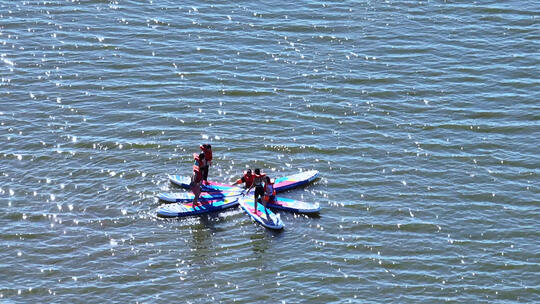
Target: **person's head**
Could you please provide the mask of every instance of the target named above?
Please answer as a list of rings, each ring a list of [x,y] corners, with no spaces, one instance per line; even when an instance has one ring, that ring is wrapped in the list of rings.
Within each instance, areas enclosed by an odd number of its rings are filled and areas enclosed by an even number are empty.
[[[205,157],[204,153],[200,153],[199,155],[199,159],[204,159]]]
[[[256,175],[260,175],[260,169],[258,168],[256,168],[254,172],[255,172]]]
[[[269,176],[266,176],[266,181],[267,183],[271,183],[271,180]]]
[[[205,145],[207,146],[207,149],[211,149],[211,145],[209,144]]]
[[[251,169],[248,169],[246,172],[247,175],[251,175],[252,173]]]

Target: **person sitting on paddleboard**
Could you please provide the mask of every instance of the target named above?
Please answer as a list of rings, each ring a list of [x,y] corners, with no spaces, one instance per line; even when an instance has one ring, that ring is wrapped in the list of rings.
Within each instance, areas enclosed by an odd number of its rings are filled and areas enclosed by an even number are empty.
[[[274,184],[271,180],[269,176],[266,176],[265,178],[264,191],[264,196],[263,201],[267,203],[269,202],[273,202],[275,198],[276,192],[274,188]]]
[[[201,167],[202,175],[202,179],[204,183],[208,184],[208,170],[211,165],[212,159],[212,148],[210,144],[202,144],[204,145],[200,145],[200,148],[204,154],[205,162],[205,166]]]
[[[198,199],[201,193],[202,174],[202,170],[201,169],[205,162],[205,156],[203,152],[198,155],[194,153],[193,155],[194,157],[193,174],[191,178],[190,189],[193,193],[194,194],[193,205],[197,205],[198,203]]]
[[[254,176],[252,173],[251,169],[248,169],[241,178],[237,180],[233,185],[245,183],[245,188],[248,188],[252,186],[253,182]]]
[[[260,173],[260,169],[256,168],[255,171],[253,183],[248,189],[245,193],[249,193],[249,192],[255,185],[254,202],[254,210],[257,210],[257,203],[261,203],[266,209],[266,202],[262,201],[262,197],[264,196],[264,189],[263,185],[264,179],[266,175]]]

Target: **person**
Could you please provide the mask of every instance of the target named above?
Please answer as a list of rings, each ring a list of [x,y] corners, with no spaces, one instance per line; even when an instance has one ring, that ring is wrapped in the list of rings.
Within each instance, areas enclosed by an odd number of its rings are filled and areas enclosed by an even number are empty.
[[[194,153],[193,155],[194,159],[193,172],[191,179],[190,188],[194,195],[193,204],[195,206],[199,204],[198,201],[199,197],[201,193],[202,173],[201,167],[202,168],[205,164],[204,165],[205,160],[205,156],[202,152],[198,155]]]
[[[208,171],[212,161],[212,148],[210,144],[203,144],[199,146],[201,150],[204,154],[205,162],[205,164],[202,168],[201,166],[203,184],[204,183],[208,184]]]
[[[257,204],[260,203],[264,205],[266,208],[266,202],[262,202],[262,198],[264,195],[264,189],[263,185],[265,174],[261,174],[260,169],[256,168],[254,172],[254,176],[253,183],[248,189],[245,193],[249,193],[250,190],[254,187],[255,187],[254,198],[254,210],[257,211]]]
[[[254,176],[251,169],[248,169],[241,178],[237,180],[234,184],[235,185],[244,183],[246,189],[252,186],[254,177]]]
[[[269,176],[266,176],[265,179],[264,190],[264,194],[263,201],[266,203],[273,202],[275,198],[276,194],[276,192],[274,188],[274,184],[271,180]]]

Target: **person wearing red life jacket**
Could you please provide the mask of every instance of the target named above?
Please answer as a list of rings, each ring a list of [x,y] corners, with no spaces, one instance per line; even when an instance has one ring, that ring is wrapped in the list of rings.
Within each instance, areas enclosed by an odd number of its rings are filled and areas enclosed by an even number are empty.
[[[204,145],[200,145],[200,148],[205,157],[205,164],[202,168],[201,166],[202,179],[204,183],[208,184],[208,170],[211,165],[212,161],[212,148],[210,144],[202,144]]]
[[[275,198],[276,194],[276,192],[274,188],[274,184],[271,180],[269,176],[266,176],[265,179],[264,190],[264,194],[263,201],[267,203],[269,202],[273,202]]]
[[[258,168],[253,172],[255,172],[254,176],[253,183],[248,189],[245,193],[249,193],[250,190],[254,187],[255,187],[254,198],[254,210],[257,210],[257,204],[259,203],[263,204],[264,207],[266,207],[266,202],[262,201],[262,197],[264,196],[264,189],[263,182],[264,184],[264,179],[266,175],[261,173],[259,168]]]
[[[241,178],[237,180],[233,185],[245,183],[245,188],[248,188],[252,186],[254,178],[254,176],[252,173],[251,169],[248,169]]]
[[[193,156],[194,158],[193,173],[191,178],[190,189],[193,193],[194,194],[193,205],[198,205],[198,199],[201,193],[202,173],[201,167],[205,165],[205,156],[203,152],[198,155],[194,153]]]

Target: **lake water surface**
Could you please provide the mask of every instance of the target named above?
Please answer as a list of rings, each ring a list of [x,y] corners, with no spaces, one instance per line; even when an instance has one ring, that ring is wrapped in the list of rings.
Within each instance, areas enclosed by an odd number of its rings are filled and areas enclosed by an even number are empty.
[[[13,303],[416,303],[529,303],[540,302],[540,158],[539,3],[534,1],[300,1],[290,3],[261,1],[0,1],[0,302]],[[209,170],[212,181],[233,182],[244,169],[259,167],[274,178],[312,169],[320,171],[320,179],[305,187],[288,191],[282,196],[321,204],[319,217],[280,212],[286,228],[276,234],[256,224],[239,208],[204,216],[168,220],[156,217],[157,193],[185,191],[169,183],[167,174],[190,174],[193,154],[206,141],[214,147],[214,166]]]

